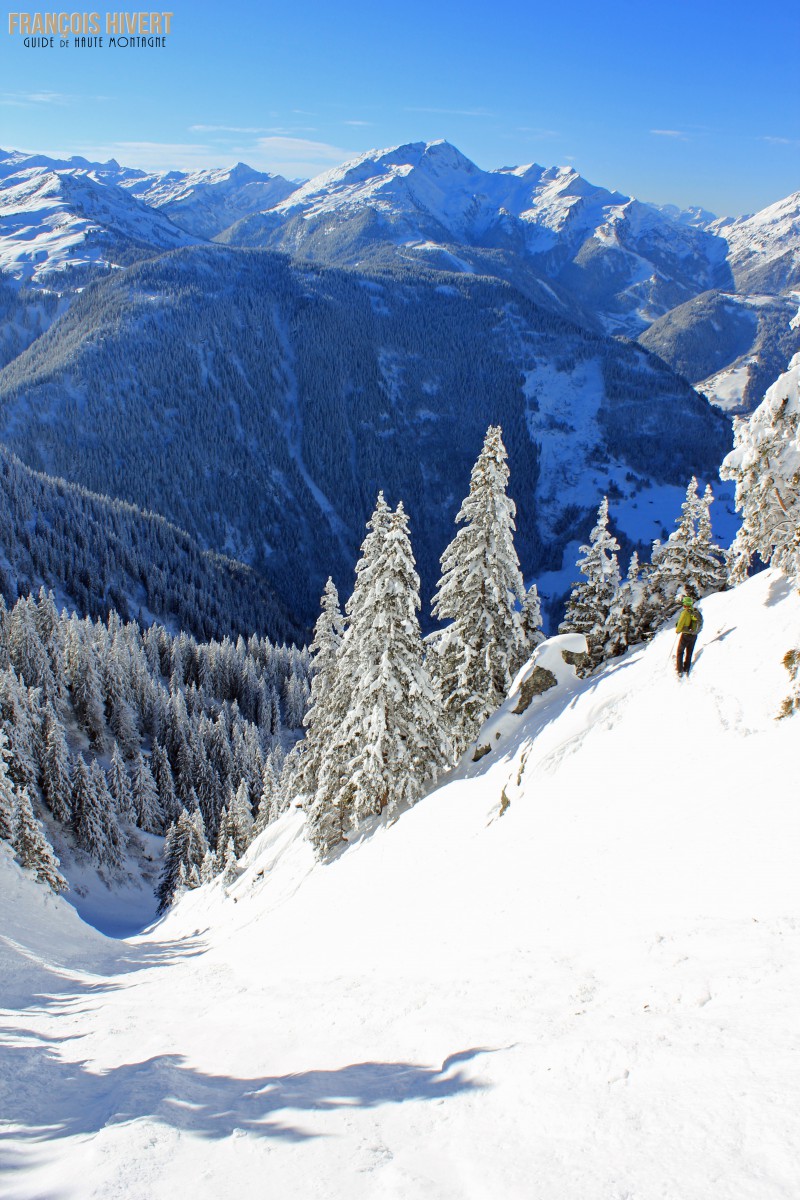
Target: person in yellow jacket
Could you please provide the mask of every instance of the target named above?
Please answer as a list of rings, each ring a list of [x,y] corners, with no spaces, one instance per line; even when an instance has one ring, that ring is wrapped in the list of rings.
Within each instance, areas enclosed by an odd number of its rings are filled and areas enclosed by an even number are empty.
[[[702,618],[699,610],[695,608],[691,597],[687,595],[682,598],[682,606],[676,627],[676,631],[679,636],[676,666],[678,677],[689,676],[693,652],[698,634],[702,626]]]

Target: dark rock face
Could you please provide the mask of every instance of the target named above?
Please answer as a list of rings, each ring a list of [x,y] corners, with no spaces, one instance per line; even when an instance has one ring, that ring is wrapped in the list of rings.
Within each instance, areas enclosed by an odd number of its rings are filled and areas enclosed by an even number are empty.
[[[545,668],[535,665],[533,669],[520,686],[518,703],[512,711],[516,714],[521,714],[526,711],[535,697],[541,695],[557,685],[557,680],[555,675]]]

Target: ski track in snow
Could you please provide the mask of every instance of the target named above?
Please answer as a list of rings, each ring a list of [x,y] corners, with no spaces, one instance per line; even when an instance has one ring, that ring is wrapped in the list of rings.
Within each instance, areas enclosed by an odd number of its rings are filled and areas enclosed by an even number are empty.
[[[228,897],[218,884],[187,895],[166,918],[138,937],[113,941],[84,925],[71,907],[35,886],[0,853],[2,1021],[0,1044],[0,1189],[5,1200],[155,1200],[273,1195],[285,1200],[465,1200],[795,1200],[800,1193],[800,1044],[796,1019],[800,964],[797,855],[800,839],[796,784],[797,720],[773,721],[789,682],[780,658],[798,639],[800,600],[767,572],[730,594],[705,599],[701,652],[688,682],[673,676],[671,630],[558,697],[543,695],[522,717],[503,717],[497,745],[478,765],[465,761],[429,798],[325,867],[314,866],[298,812],[289,813],[252,845]],[[510,804],[499,817],[499,795],[510,782]]]

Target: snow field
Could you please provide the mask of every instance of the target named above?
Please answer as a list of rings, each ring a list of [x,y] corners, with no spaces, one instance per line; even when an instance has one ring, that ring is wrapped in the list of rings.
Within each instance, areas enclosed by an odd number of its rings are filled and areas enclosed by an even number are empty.
[[[9,1121],[4,1188],[9,1200],[258,1196],[360,1200],[524,1198],[528,1200],[793,1200],[800,1192],[796,1002],[800,980],[797,861],[800,825],[796,794],[797,719],[773,721],[789,683],[780,659],[797,640],[800,599],[777,573],[765,572],[733,592],[703,600],[704,627],[690,680],[674,677],[670,630],[586,680],[568,680],[518,716],[502,715],[492,753],[474,765],[468,756],[436,792],[325,867],[314,864],[298,812],[290,812],[253,844],[227,898],[218,883],[190,894],[145,935],[115,944],[82,925],[65,901],[47,897],[3,861],[5,1023],[0,1111]]]

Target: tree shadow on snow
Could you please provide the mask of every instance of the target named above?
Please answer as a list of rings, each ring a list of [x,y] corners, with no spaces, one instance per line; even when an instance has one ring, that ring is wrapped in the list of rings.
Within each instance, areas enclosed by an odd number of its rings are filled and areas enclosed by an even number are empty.
[[[767,606],[772,607],[788,597],[792,591],[792,586],[787,576],[782,574],[771,581],[767,595],[766,602]]]
[[[186,958],[204,953],[205,946],[200,935],[190,936],[175,941],[132,943],[123,943],[126,952],[121,954],[115,945],[113,953],[84,959],[78,967],[69,962],[49,961],[7,936],[0,935],[0,961],[4,978],[2,985],[2,1007],[16,1011],[47,1008],[51,1013],[68,1009],[73,1012],[79,999],[116,990],[120,985],[115,978],[146,969],[171,966]]]
[[[322,1136],[320,1132],[301,1128],[281,1114],[367,1108],[413,1101],[433,1101],[487,1088],[486,1082],[468,1078],[459,1065],[491,1050],[477,1047],[449,1056],[438,1069],[405,1062],[364,1062],[332,1070],[314,1070],[289,1075],[248,1079],[206,1074],[185,1064],[181,1055],[162,1055],[97,1074],[82,1063],[64,1062],[51,1045],[44,1048],[38,1037],[32,1045],[0,1046],[0,1110],[12,1127],[1,1134],[0,1169],[13,1169],[24,1165],[19,1144],[39,1143],[79,1135],[92,1135],[111,1125],[146,1119],[204,1138],[223,1138],[238,1130],[269,1138],[300,1141]]]

